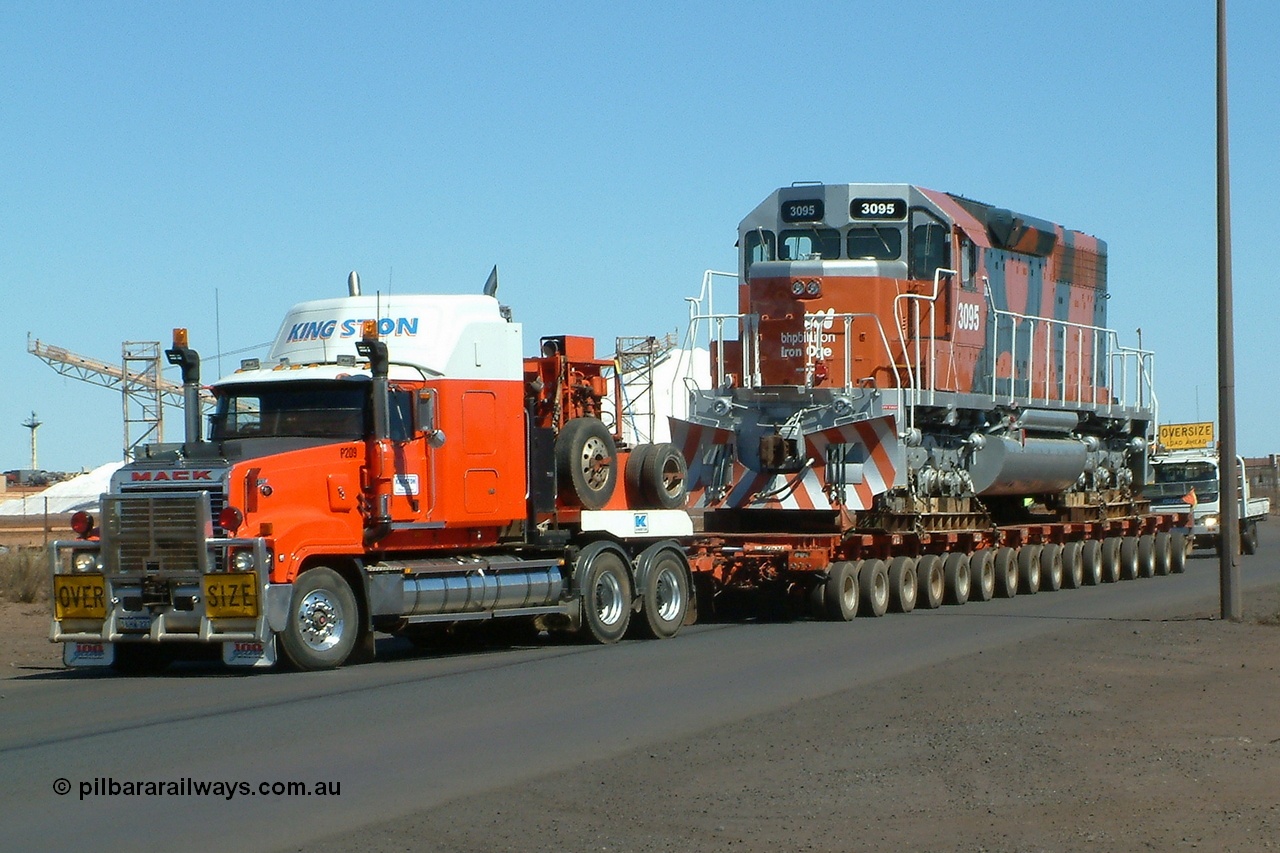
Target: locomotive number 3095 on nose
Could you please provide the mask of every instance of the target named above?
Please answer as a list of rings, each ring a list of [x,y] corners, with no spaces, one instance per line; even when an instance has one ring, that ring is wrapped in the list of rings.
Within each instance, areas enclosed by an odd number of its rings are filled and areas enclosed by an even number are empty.
[[[850,206],[850,217],[854,219],[901,220],[906,217],[906,204],[903,199],[891,198],[854,198]]]

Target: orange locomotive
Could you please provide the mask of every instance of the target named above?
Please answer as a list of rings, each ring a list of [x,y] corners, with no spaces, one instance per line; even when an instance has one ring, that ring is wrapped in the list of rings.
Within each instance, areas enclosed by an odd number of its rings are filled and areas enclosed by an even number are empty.
[[[903,184],[799,184],[775,191],[740,224],[736,313],[716,314],[705,287],[691,318],[695,330],[707,328],[713,364],[711,383],[692,393],[689,416],[672,421],[672,434],[688,460],[690,499],[719,541],[694,544],[694,567],[715,593],[742,587],[772,587],[807,593],[816,614],[847,619],[860,605],[878,613],[891,603],[909,611],[918,597],[935,605],[946,589],[954,600],[1039,589],[1041,567],[1049,587],[1071,582],[1177,566],[1185,545],[1171,516],[1151,516],[1137,494],[1146,478],[1148,436],[1154,422],[1151,352],[1124,347],[1106,326],[1106,244],[1052,223],[949,194]]]
[[[375,629],[425,641],[462,623],[502,619],[530,630],[579,630],[599,642],[616,642],[634,621],[640,634],[671,638],[694,614],[688,563],[674,538],[691,533],[680,477],[664,482],[662,471],[683,461],[670,445],[626,448],[602,420],[613,361],[596,359],[591,338],[545,337],[539,357],[522,358],[522,328],[495,299],[496,271],[484,295],[363,297],[353,273],[348,297],[297,304],[286,318],[266,362],[251,360],[212,387],[217,402],[206,441],[199,432],[199,359],[181,332],[166,355],[184,371],[188,435],[181,446],[155,446],[119,471],[103,501],[101,527],[83,513],[74,520],[81,540],[53,543],[55,614],[51,639],[64,644],[67,665],[110,665],[126,670],[157,667],[195,647],[216,648],[230,665],[270,666],[280,653],[297,668],[337,667],[354,654],[371,656]]]

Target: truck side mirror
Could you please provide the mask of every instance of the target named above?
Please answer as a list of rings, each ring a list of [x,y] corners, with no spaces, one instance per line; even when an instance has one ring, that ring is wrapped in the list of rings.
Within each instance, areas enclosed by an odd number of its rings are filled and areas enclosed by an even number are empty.
[[[444,432],[438,429],[436,421],[435,396],[433,389],[419,391],[417,399],[416,415],[417,423],[417,431],[426,435],[429,444],[434,448],[438,448],[444,444]]]
[[[434,392],[430,390],[423,390],[418,392],[417,403],[417,431],[429,433],[435,430],[435,399]]]

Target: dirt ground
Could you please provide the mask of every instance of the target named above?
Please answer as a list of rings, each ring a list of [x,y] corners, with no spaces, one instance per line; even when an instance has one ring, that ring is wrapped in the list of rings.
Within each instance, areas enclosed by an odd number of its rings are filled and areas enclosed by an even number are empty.
[[[1195,849],[1245,851],[1280,849],[1280,628],[1280,586],[1249,597],[1243,624],[1222,623],[1209,610],[1160,621],[1099,620],[1011,647],[895,677],[863,691],[837,695],[634,753],[330,839],[306,849],[312,851],[767,851],[1114,851]],[[0,677],[9,678],[60,667],[58,648],[46,641],[47,605],[0,603]]]

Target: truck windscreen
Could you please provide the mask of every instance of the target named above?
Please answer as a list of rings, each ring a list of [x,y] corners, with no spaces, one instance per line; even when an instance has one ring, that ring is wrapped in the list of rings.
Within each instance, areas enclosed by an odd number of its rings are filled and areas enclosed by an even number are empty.
[[[1213,501],[1217,499],[1218,490],[1217,469],[1214,464],[1207,462],[1166,462],[1153,465],[1153,483],[1144,488],[1144,494],[1153,499],[1160,498],[1169,498],[1180,499],[1194,487],[1198,501]]]
[[[341,380],[341,382],[281,382],[223,388],[218,398],[217,408],[211,419],[210,439],[214,441],[237,439],[302,437],[353,440],[362,438],[368,430],[368,384]]]

